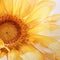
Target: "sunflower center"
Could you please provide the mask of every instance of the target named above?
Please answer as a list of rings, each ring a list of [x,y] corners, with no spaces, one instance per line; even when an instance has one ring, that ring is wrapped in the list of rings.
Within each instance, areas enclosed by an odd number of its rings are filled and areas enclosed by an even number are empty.
[[[4,21],[0,22],[0,37],[3,41],[4,39],[4,42],[8,43],[9,41],[9,44],[12,40],[12,42],[17,40],[18,38],[19,33],[20,35],[20,31],[17,30],[19,29],[17,24],[11,20],[12,21],[5,20],[7,21]]]
[[[0,20],[0,39],[2,39],[3,40],[5,44],[15,43],[16,41],[20,39],[21,41],[24,35],[25,36],[27,34],[22,34],[26,32],[23,32],[27,30],[23,28],[26,28],[24,27],[25,25],[19,20],[15,17],[9,16],[5,16],[1,19]]]

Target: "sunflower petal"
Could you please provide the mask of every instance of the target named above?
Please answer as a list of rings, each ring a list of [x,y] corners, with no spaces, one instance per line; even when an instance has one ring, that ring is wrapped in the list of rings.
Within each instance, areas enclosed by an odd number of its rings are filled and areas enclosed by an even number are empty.
[[[23,45],[21,49],[22,49],[22,54],[19,56],[21,56],[23,60],[44,60],[42,54],[36,50],[33,46],[29,44],[30,45]]]
[[[60,29],[60,25],[59,26],[58,21],[60,23],[59,20],[60,22],[60,14],[55,14],[57,15],[54,15],[50,17],[49,17],[45,20],[46,21],[44,22],[49,24],[49,28],[50,32],[54,33],[53,32],[55,33],[59,33],[58,32]],[[58,31],[57,32],[57,30],[58,30]],[[54,32],[54,31],[55,31],[56,32]]]
[[[14,50],[12,50],[12,51],[8,53],[8,60],[22,60],[20,57],[18,52]]]
[[[22,2],[22,6],[20,12],[20,18],[24,18],[30,13],[37,3],[38,0],[22,0],[25,2]]]
[[[0,38],[0,49],[4,47],[4,43]]]
[[[12,14],[13,10],[13,0],[2,0],[4,4],[4,6],[6,10],[9,14]]]
[[[27,52],[29,53],[26,53],[20,57],[24,58],[22,59],[25,60],[43,60],[42,56],[39,56],[38,54],[31,52]],[[40,55],[41,55],[41,54],[40,53]]]
[[[22,0],[13,0],[13,15],[15,15],[19,16],[20,15],[20,11],[22,2]]]
[[[47,18],[44,20],[44,23],[42,23],[40,22],[40,24],[38,26],[37,23],[38,23],[37,21],[33,22],[27,26],[30,26],[29,31],[28,32],[31,34],[32,32],[33,34],[47,35],[47,36],[60,36],[59,30],[60,31],[60,25],[59,25],[60,24],[60,14],[57,14]],[[36,25],[35,24],[36,24]],[[37,25],[37,26],[36,25]]]
[[[24,2],[23,1],[22,6],[20,14],[23,19],[25,19],[28,15],[29,14],[31,13],[32,9],[34,9],[34,7],[41,1],[37,0],[23,0]]]
[[[30,39],[30,41],[34,43],[38,43],[46,47],[47,47],[52,43],[58,41],[56,39],[52,37],[39,35],[33,34],[31,35],[30,36],[31,41]],[[32,41],[32,39],[33,39],[33,40]],[[34,40],[35,40],[35,41],[34,42]]]
[[[53,2],[49,1],[45,2],[47,1],[43,2],[45,1],[41,2],[39,2],[41,3],[37,5],[32,11],[29,16],[26,20],[26,23],[28,23],[32,21],[33,20],[37,20],[41,21],[47,17],[54,6],[56,4]]]
[[[45,19],[45,23],[55,23],[60,20],[60,14],[55,14],[52,16],[50,16]]]
[[[28,33],[31,34],[38,34],[45,35],[49,33],[49,24],[40,24],[36,26],[35,27],[28,30]]]
[[[13,0],[13,14],[16,15],[21,19],[25,17],[27,14],[28,16],[28,12],[29,14],[32,9],[33,7],[34,6],[36,5],[36,1],[34,0]],[[33,2],[32,4],[30,3]],[[19,4],[19,5],[18,6],[18,4]]]
[[[51,34],[60,35],[59,31],[60,31],[60,25],[59,24],[60,22],[59,21],[60,21],[60,14],[57,14],[47,18],[45,21],[45,23],[48,23],[49,24],[49,31]],[[59,22],[59,23],[58,23]]]
[[[60,32],[60,25],[57,25],[56,23],[48,22],[50,23],[46,23],[40,24],[32,28],[29,28],[28,33],[31,34],[37,34],[49,36],[59,36],[60,35],[59,30]]]
[[[50,43],[49,48],[53,50],[55,54],[57,60],[60,60],[60,42],[56,42],[51,44]]]
[[[4,15],[6,12],[6,11],[4,7],[4,3],[0,0],[0,15]]]
[[[44,21],[39,22],[38,20],[34,20],[29,23],[28,24],[29,28],[32,28],[38,25],[39,24],[43,23],[44,25],[44,23],[51,24],[49,23],[60,25],[57,23],[60,23],[59,20],[60,22],[60,14],[54,14],[53,16],[49,16],[45,19],[44,20]]]
[[[55,60],[55,56],[53,51],[50,49],[43,46],[38,43],[31,43],[34,47],[44,55],[44,59],[46,60],[51,59],[51,60]]]
[[[29,5],[27,0],[23,0],[22,3],[21,9],[20,12],[20,16],[22,19],[24,15],[25,17],[25,13],[26,15],[28,11],[26,10],[28,10],[30,5]]]
[[[55,37],[53,38],[60,39],[59,36],[60,38],[60,32],[59,34],[60,28],[60,14],[56,14],[52,16],[51,16],[47,18],[46,18],[44,23],[47,23],[49,27],[49,31],[48,35],[53,36]]]
[[[53,43],[56,43],[58,41],[54,39],[54,38],[46,36],[36,35],[31,35],[30,38],[31,39],[30,42],[35,48],[43,54],[45,59],[48,60],[48,59],[55,60],[55,54],[53,50],[48,47]],[[32,40],[33,39],[35,40]]]

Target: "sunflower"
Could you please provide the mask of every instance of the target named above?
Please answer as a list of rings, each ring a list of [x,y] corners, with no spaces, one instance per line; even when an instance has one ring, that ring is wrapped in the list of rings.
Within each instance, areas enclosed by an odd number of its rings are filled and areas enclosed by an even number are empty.
[[[1,59],[5,58],[3,59],[5,60],[6,57],[6,60],[60,60],[60,45],[59,38],[60,36],[58,31],[60,31],[60,26],[56,23],[60,21],[59,18],[60,20],[60,14],[55,14],[51,16],[49,15],[50,13],[53,9],[55,5],[55,2],[48,0],[0,0],[0,59]]]

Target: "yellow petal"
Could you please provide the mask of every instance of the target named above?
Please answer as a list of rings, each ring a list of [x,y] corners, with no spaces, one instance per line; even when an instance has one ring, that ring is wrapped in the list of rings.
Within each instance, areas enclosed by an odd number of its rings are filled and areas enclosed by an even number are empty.
[[[20,11],[20,18],[24,18],[23,19],[27,16],[28,16],[28,15],[32,10],[35,6],[37,4],[38,0],[23,0],[22,3],[22,5]]]
[[[55,23],[60,20],[60,14],[55,14],[52,16],[50,16],[45,19],[45,23]]]
[[[45,23],[48,23],[49,26],[49,31],[51,34],[54,34],[54,35],[59,35],[59,31],[60,31],[60,25],[59,25],[60,22],[59,21],[60,21],[60,14],[57,14],[50,17],[49,17],[45,20]],[[59,22],[59,23],[58,23]]]
[[[12,50],[12,51],[8,53],[8,60],[22,60],[19,55],[19,52],[18,52],[14,50]]]
[[[60,30],[60,28],[59,24],[56,23],[60,20],[60,14],[55,14],[57,15],[54,15],[50,17],[49,17],[45,20],[46,21],[44,22],[49,24],[49,30],[52,31],[56,30]]]
[[[30,21],[32,22],[28,23],[29,28],[33,28],[39,24],[44,23],[42,24],[46,23],[45,24],[47,23],[48,25],[51,24],[49,25],[54,24],[60,25],[58,23],[60,19],[60,14],[55,14],[55,15],[47,17],[48,18],[44,19],[44,21],[39,22],[38,20]]]
[[[3,4],[2,0],[0,2],[0,16],[5,14],[6,12],[5,8],[4,7],[4,2]]]
[[[0,38],[0,49],[4,47],[4,43]]]
[[[30,44],[28,45],[23,45],[21,49],[22,50],[22,54],[19,56],[21,56],[23,60],[44,60],[42,54],[38,51],[31,45]]]
[[[45,60],[52,59],[50,60],[55,60],[55,56],[53,51],[50,49],[43,46],[36,42],[37,43],[32,42],[31,44],[39,51],[43,54]]]
[[[54,35],[54,38],[58,39],[56,40],[60,39],[59,36],[60,38],[60,32],[59,34],[60,28],[60,14],[56,14],[52,16],[49,16],[49,17],[45,19],[45,23],[47,23],[49,27],[49,34]]]
[[[2,56],[4,57],[0,58],[0,60],[7,60],[7,57],[6,56]]]
[[[3,40],[0,39],[0,49],[3,48],[4,48],[8,51],[10,51],[8,47],[6,47],[3,41]]]
[[[31,36],[30,34],[30,39],[34,39],[33,40],[29,40],[34,43],[38,43],[46,47],[47,47],[52,43],[58,41],[56,39],[52,37],[39,35],[33,34]]]
[[[46,1],[48,2],[44,1],[46,2],[39,2],[41,3],[37,5],[32,11],[29,16],[26,20],[26,23],[28,23],[32,21],[33,20],[37,20],[41,21],[47,17],[54,6],[56,4],[54,2]]]
[[[22,19],[24,15],[25,16],[28,12],[29,6],[30,8],[30,4],[27,3],[30,3],[26,0],[23,0],[22,3],[22,4],[20,12],[20,16]]]
[[[29,15],[28,14],[32,13],[31,12],[34,8],[40,1],[41,0],[25,0],[27,1],[23,0],[24,1],[26,1],[22,3],[21,13],[20,14],[23,19],[27,19],[25,18]]]
[[[4,4],[4,6],[6,10],[9,14],[12,14],[13,10],[13,0],[2,0]]]
[[[21,8],[22,0],[13,0],[13,15],[15,15],[19,17]]]
[[[51,60],[55,60],[55,53],[54,53],[54,50],[52,50],[53,48],[50,48],[50,45],[57,42],[57,40],[55,40],[55,38],[49,37],[48,36],[41,36],[41,35],[31,35],[30,38],[31,39],[30,42],[37,50],[40,51],[41,53],[43,53],[44,57],[46,60],[51,59]],[[33,41],[32,39],[34,39]],[[32,40],[32,41],[31,41]],[[60,50],[59,50],[60,51]]]
[[[55,24],[50,24],[49,26],[49,30],[54,32],[56,30],[60,30],[60,26],[59,26]]]
[[[37,5],[36,4],[36,1],[38,0],[16,0],[18,1],[14,0],[13,1],[13,14],[17,16],[21,19],[22,19],[26,16],[27,16],[29,12],[30,14],[31,9],[32,11],[33,6]],[[32,3],[32,4],[31,5],[31,3]]]
[[[59,60],[60,60],[60,42],[55,42],[51,44],[50,43],[49,48],[52,49],[54,51],[56,59]]]
[[[43,54],[45,59],[48,60],[48,59],[55,60],[54,52],[50,49],[48,48],[50,44],[56,42],[56,40],[55,39],[51,37],[38,35],[33,35],[33,33],[30,37],[31,41],[30,39],[30,42],[32,45],[33,46],[38,50],[36,51],[39,51]]]
[[[27,52],[29,53],[26,53],[20,56],[24,59],[22,60],[43,60],[43,56],[42,58],[41,53],[40,55],[32,52]]]
[[[34,27],[33,28],[29,28],[28,33],[30,34],[34,34],[47,35],[55,35],[53,34],[58,35],[60,34],[59,32],[60,30],[60,26],[54,23],[50,23],[52,22],[48,23],[43,23],[42,25],[42,23]],[[29,26],[31,27],[33,25]]]
[[[49,31],[49,25],[47,24],[40,24],[38,25],[33,28],[29,29],[28,33],[31,34],[39,34],[43,35],[48,33]]]
[[[43,20],[45,21],[42,21],[34,20],[29,23],[28,24],[29,28],[32,28],[38,25],[39,24],[43,23],[52,24],[50,23],[60,25],[58,23],[60,20],[60,14],[54,14],[53,16],[49,16],[45,19]]]

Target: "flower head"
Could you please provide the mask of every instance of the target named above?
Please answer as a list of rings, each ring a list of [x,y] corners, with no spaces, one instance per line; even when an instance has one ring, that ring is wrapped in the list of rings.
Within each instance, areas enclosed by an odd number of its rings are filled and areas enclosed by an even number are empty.
[[[59,56],[60,51],[59,40],[58,42],[57,37],[59,37],[60,35],[58,36],[50,36],[50,34],[55,34],[58,32],[55,32],[60,30],[60,25],[59,27],[56,23],[60,18],[60,14],[56,14],[52,16],[49,15],[53,8],[54,8],[55,4],[53,1],[47,0],[40,0],[42,1],[38,0],[0,0],[0,55],[1,53],[0,57],[2,57],[6,56],[7,58],[7,60],[49,60],[47,59],[54,60],[60,60],[60,54]]]

